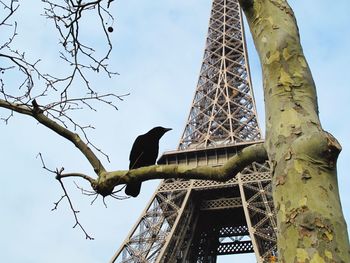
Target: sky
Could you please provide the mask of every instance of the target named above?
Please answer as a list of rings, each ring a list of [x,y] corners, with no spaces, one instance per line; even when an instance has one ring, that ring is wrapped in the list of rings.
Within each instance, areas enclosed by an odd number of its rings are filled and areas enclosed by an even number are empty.
[[[108,170],[127,169],[129,152],[134,139],[139,135],[158,125],[174,128],[161,139],[160,152],[176,149],[186,121],[198,78],[204,47],[211,5],[211,0],[171,0],[165,1],[121,0],[113,2],[111,11],[115,18],[111,39],[114,46],[110,64],[120,75],[112,79],[98,78],[98,85],[101,90],[112,91],[118,94],[131,93],[123,102],[118,103],[118,112],[102,106],[97,112],[87,112],[83,115],[76,115],[84,122],[91,122],[97,128],[90,133],[90,138],[109,155],[111,162],[103,161]],[[80,221],[95,240],[85,240],[84,235],[79,229],[73,229],[74,219],[66,201],[62,202],[56,211],[51,211],[53,205],[62,195],[61,188],[51,174],[41,168],[41,164],[36,156],[41,151],[47,164],[51,168],[65,167],[66,171],[78,171],[94,175],[88,163],[74,146],[29,118],[16,114],[7,125],[0,123],[0,162],[2,167],[0,171],[1,184],[0,199],[0,261],[12,263],[37,263],[76,262],[93,263],[108,262],[123,241],[150,199],[159,181],[143,183],[142,192],[138,198],[120,201],[110,198],[106,199],[107,209],[100,198],[91,206],[92,199],[81,194],[72,181],[67,180],[66,184],[79,216]],[[350,1],[338,0],[336,6],[325,0],[289,0],[298,21],[303,48],[317,87],[320,115],[323,128],[333,134],[344,147],[338,160],[338,179],[343,210],[346,220],[350,222],[350,200],[348,190],[350,183],[346,165],[350,158],[349,118],[350,112],[350,77],[348,64],[350,60],[350,16]],[[43,7],[41,2],[25,0],[21,5],[18,15],[19,36],[15,45],[32,58],[42,58],[48,70],[60,70],[56,63],[57,49],[55,45],[58,41],[52,24],[40,15]],[[262,92],[261,70],[249,33],[247,35],[251,72],[260,125],[264,130],[264,110]],[[95,25],[89,24],[84,36],[94,38]],[[86,183],[75,180],[81,187],[88,188]],[[253,254],[245,262],[255,262]],[[227,258],[218,262],[234,262]],[[0,116],[7,114],[1,109]]]

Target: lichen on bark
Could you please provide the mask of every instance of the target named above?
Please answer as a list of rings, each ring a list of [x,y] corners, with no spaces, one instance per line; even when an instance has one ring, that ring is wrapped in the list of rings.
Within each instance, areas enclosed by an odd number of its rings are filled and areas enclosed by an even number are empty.
[[[299,33],[295,17],[293,12],[286,0],[255,0],[249,1],[239,0],[246,16],[262,66],[266,117],[266,148],[270,161],[274,164],[273,179],[273,196],[277,213],[278,235],[278,254],[280,262],[350,262],[350,252],[346,224],[342,213],[337,184],[336,161],[341,148],[336,139],[330,134],[323,130],[318,115],[318,108],[315,84],[301,47]]]

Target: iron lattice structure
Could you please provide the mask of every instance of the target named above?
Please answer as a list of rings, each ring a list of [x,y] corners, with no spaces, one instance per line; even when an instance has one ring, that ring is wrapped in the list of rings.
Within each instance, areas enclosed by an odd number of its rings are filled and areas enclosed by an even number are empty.
[[[162,181],[135,225],[122,245],[110,261],[119,263],[134,262],[162,262],[166,263],[189,262],[207,263],[216,262],[217,256],[230,254],[255,253],[258,262],[270,262],[274,260],[276,252],[276,223],[271,190],[271,174],[269,164],[265,163],[253,163],[232,179],[224,183],[204,180],[179,180],[171,179]],[[257,116],[250,77],[241,11],[237,0],[213,0],[205,51],[199,79],[187,122],[177,150],[163,154],[158,163],[186,165],[191,167],[223,165],[229,158],[248,145],[262,142],[260,129],[258,125]]]
[[[261,133],[258,125],[255,105],[251,85],[241,12],[237,1],[229,0],[218,0],[213,3],[208,33],[201,70],[194,98],[184,132],[179,145],[179,149],[219,146],[257,140],[261,139]]]

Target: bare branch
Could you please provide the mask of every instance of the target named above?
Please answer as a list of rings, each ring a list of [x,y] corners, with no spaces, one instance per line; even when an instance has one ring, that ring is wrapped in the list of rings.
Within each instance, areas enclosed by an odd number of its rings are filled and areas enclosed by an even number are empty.
[[[129,197],[131,196],[119,195],[116,194],[120,192],[127,186],[125,185],[123,186],[119,189],[114,191],[110,194],[111,197],[118,200],[123,200],[131,198]]]
[[[64,196],[57,202],[57,205],[55,205],[55,209],[56,208],[59,202],[65,197],[67,198],[70,208],[73,213],[75,220],[75,225],[72,227],[74,228],[77,226],[84,232],[85,236],[85,238],[90,240],[94,240],[94,238],[88,234],[84,228],[79,221],[77,215],[80,211],[74,209],[73,204],[61,179],[60,174],[57,170],[57,174],[56,178],[59,182],[64,192]]]
[[[29,61],[25,53],[11,47],[18,35],[17,31],[16,12],[20,7],[20,2],[16,0],[1,1],[0,6],[4,11],[0,16],[0,28],[9,27],[13,29],[4,32],[9,32],[8,39],[4,36],[0,42],[0,72],[3,76],[0,80],[0,99],[23,106],[29,106],[33,100],[50,101],[47,105],[40,105],[43,114],[61,124],[66,128],[71,128],[80,132],[90,146],[109,159],[107,154],[89,140],[86,130],[92,128],[91,124],[83,125],[76,121],[72,116],[72,111],[87,109],[88,110],[96,111],[96,102],[118,110],[117,103],[129,94],[118,95],[111,93],[97,92],[90,82],[88,77],[91,72],[105,72],[109,78],[117,74],[108,69],[108,62],[112,47],[110,36],[107,27],[113,25],[114,19],[108,9],[111,1],[93,1],[83,2],[79,0],[65,1],[41,0],[46,5],[44,16],[55,23],[64,50],[59,53],[62,60],[68,64],[68,73],[62,76],[42,71],[39,64],[41,59]],[[96,48],[82,41],[82,27],[94,17],[100,22],[96,24],[100,29],[105,46],[104,52],[100,42]],[[72,84],[76,82],[83,95],[71,95]],[[13,115],[11,111],[11,114],[0,118],[7,124]]]
[[[64,168],[53,170],[48,168],[45,163],[41,153],[40,153],[36,156],[39,157],[42,164],[43,169],[55,174],[55,178],[59,181],[60,185],[63,190],[64,193],[57,202],[54,202],[54,207],[50,210],[52,211],[57,210],[58,206],[65,197],[68,201],[70,208],[73,213],[75,221],[75,223],[73,227],[74,229],[77,225],[84,232],[85,236],[86,239],[93,240],[94,238],[89,235],[79,221],[77,215],[79,211],[74,209],[73,204],[63,183],[61,179],[62,179],[62,173],[64,170]],[[83,178],[86,179],[88,178]]]
[[[34,99],[33,104],[31,107],[27,105],[22,105],[5,101],[0,98],[0,107],[6,108],[23,114],[31,116],[35,119],[42,124],[55,132],[66,139],[70,141],[80,150],[90,163],[94,170],[97,175],[101,173],[106,171],[101,162],[89,147],[86,143],[84,143],[78,134],[72,132],[66,128],[44,115],[43,112]],[[94,181],[94,179],[87,177],[83,179],[89,180],[92,184]]]
[[[54,207],[50,210],[52,211],[57,210],[59,203],[67,196],[64,195],[62,196],[61,197],[57,202],[54,202]]]
[[[49,0],[42,0],[47,6],[43,15],[54,23],[60,37],[60,44],[62,45],[64,52],[61,52],[61,59],[63,60],[73,67],[72,74],[68,77],[59,81],[66,81],[66,89],[63,90],[62,95],[65,96],[67,89],[72,83],[73,79],[77,76],[81,78],[88,89],[90,94],[95,94],[95,92],[90,85],[89,82],[85,76],[84,70],[91,70],[97,72],[103,71],[110,77],[119,73],[109,71],[107,62],[112,50],[112,45],[108,30],[106,30],[106,24],[114,24],[114,18],[108,10],[111,1],[106,2],[101,0],[83,2],[79,0],[71,1],[64,1],[63,3],[59,3]],[[103,56],[97,58],[95,48],[89,44],[85,44],[79,34],[82,24],[92,18],[94,17],[100,21],[101,27],[106,43],[106,51]]]
[[[40,158],[42,164],[42,168],[50,172],[51,173],[56,174],[56,171],[49,169],[46,165],[43,158],[41,153],[39,152],[37,156],[38,157]],[[62,172],[64,169],[65,168],[61,168]]]
[[[80,190],[83,195],[92,196],[99,195],[94,191],[92,191],[84,189],[78,185],[75,181],[73,181],[76,187]],[[61,178],[63,178],[62,175]]]
[[[0,23],[0,26],[7,25],[7,26],[11,26],[11,24],[7,24],[7,20],[9,20],[17,10],[19,7],[18,1],[16,0],[11,0],[9,5],[8,3],[7,5],[4,1],[0,1],[0,5],[3,6],[3,9],[9,12],[8,13],[4,18],[3,17]]]
[[[179,165],[156,165],[125,171],[119,171],[105,172],[100,175],[96,184],[91,186],[95,189],[94,190],[103,196],[111,195],[115,186],[128,183],[132,181],[144,181],[154,179],[167,179],[171,178],[180,179],[197,179],[221,181],[226,181],[235,177],[237,173],[253,162],[263,162],[267,160],[267,155],[263,142],[246,147],[238,153],[230,158],[223,166],[217,167],[204,166],[202,167],[191,168],[187,166]]]
[[[113,189],[117,186],[128,183],[132,181],[144,181],[152,179],[182,178],[185,179],[200,179],[221,181],[225,181],[231,179],[241,170],[254,161],[265,161],[267,157],[266,151],[263,143],[251,145],[245,148],[237,154],[230,158],[223,166],[217,167],[204,167],[190,168],[186,166],[170,165],[149,166],[127,171],[117,171],[107,172],[100,161],[87,144],[82,141],[78,134],[72,132],[45,116],[35,101],[33,101],[33,106],[31,107],[15,104],[0,100],[0,107],[4,107],[33,117],[44,125],[70,141],[80,150],[90,163],[99,179],[96,180],[84,174],[78,173],[71,173],[63,174],[60,171],[58,180],[70,177],[79,177],[88,181],[96,192],[104,197],[108,195],[114,195],[118,200],[123,198],[116,195]]]

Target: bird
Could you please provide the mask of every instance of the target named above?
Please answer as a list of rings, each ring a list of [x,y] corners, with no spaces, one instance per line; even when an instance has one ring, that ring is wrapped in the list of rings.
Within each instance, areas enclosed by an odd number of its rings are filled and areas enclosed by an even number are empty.
[[[153,128],[146,133],[138,136],[135,140],[132,147],[129,158],[130,163],[129,164],[129,170],[147,166],[154,165],[157,159],[159,148],[159,141],[162,136],[167,132],[173,129],[169,128],[166,128],[159,126]],[[141,189],[141,182],[131,182],[127,184],[125,190],[125,194],[136,198],[139,194]]]

